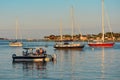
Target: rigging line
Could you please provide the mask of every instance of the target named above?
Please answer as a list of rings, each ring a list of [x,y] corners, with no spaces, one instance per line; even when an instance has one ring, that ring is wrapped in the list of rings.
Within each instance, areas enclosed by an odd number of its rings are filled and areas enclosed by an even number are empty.
[[[114,37],[112,31],[112,29],[110,23],[110,19],[106,9],[105,7],[105,14],[107,21],[108,27],[111,34],[111,36],[114,42]]]

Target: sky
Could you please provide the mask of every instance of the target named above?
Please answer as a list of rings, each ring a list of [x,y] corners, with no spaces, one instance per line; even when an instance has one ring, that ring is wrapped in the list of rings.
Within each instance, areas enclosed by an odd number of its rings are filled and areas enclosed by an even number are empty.
[[[53,35],[59,35],[60,30],[59,32],[60,25],[62,25],[62,33],[65,34],[71,34],[71,27],[72,23],[71,16],[71,7],[73,6],[74,26],[74,34],[80,34],[78,33],[87,34],[96,34],[101,33],[101,0],[0,0],[0,37],[12,39],[15,38],[16,16],[18,19],[18,27],[19,25],[18,37],[19,39],[22,35],[22,38],[29,39],[40,39],[44,37],[44,36]],[[109,22],[113,32],[120,32],[120,0],[104,0],[105,10],[105,29],[107,33],[109,30],[107,26]]]

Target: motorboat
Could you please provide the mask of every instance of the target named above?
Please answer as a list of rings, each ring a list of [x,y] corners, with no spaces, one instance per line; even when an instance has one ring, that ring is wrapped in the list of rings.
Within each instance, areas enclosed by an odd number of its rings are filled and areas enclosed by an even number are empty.
[[[50,61],[55,61],[56,59],[56,54],[51,55],[46,53],[46,50],[42,48],[22,48],[24,49],[22,53],[22,55],[13,54],[12,56],[13,62],[24,62],[29,61],[36,62],[40,62],[43,61],[41,62],[47,61],[45,62]]]

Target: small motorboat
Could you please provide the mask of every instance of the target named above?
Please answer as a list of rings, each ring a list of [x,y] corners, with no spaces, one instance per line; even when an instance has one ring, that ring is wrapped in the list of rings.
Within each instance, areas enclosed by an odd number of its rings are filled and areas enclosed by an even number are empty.
[[[51,54],[46,54],[46,50],[45,50],[42,48],[22,48],[25,50],[23,51],[21,56],[18,56],[15,54],[12,55],[13,61],[14,62],[23,62],[30,61],[35,62],[39,62],[44,61],[42,62],[47,61],[45,62],[50,61],[55,61],[56,59],[56,54],[50,55]]]

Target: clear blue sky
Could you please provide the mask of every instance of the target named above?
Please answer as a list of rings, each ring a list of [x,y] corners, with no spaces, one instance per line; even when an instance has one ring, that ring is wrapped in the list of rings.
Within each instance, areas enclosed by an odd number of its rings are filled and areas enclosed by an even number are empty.
[[[43,38],[43,36],[52,34],[56,35],[60,33],[59,32],[60,20],[62,20],[63,30],[63,34],[71,34],[71,16],[70,9],[72,5],[74,6],[74,10],[75,26],[75,33],[79,35],[79,31],[84,34],[100,33],[101,31],[101,0],[0,0],[0,37],[13,38],[15,38],[15,26],[16,16],[18,17],[20,29],[19,29],[23,38]],[[113,32],[120,32],[120,0],[105,0],[105,7],[106,11],[109,16],[111,27]],[[107,26],[107,20],[104,22],[106,23],[105,26]]]

